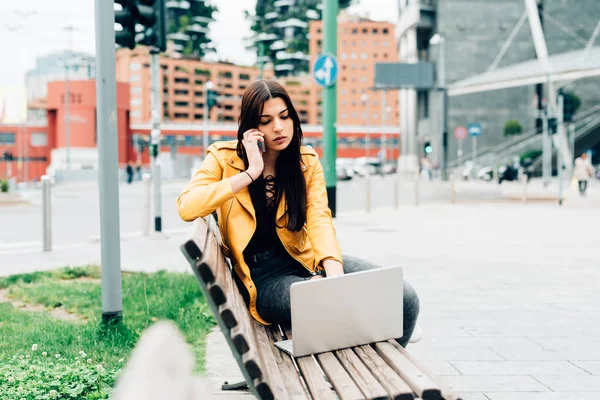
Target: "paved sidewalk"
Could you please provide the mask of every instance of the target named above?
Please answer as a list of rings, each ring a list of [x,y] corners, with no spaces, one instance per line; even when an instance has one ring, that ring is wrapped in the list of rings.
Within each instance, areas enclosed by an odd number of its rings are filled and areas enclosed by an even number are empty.
[[[586,199],[572,195],[562,208],[551,202],[523,204],[517,201],[494,204],[437,204],[418,207],[404,206],[397,211],[381,209],[368,215],[361,212],[341,213],[335,221],[342,250],[383,265],[398,264],[404,266],[405,276],[415,287],[421,299],[420,323],[424,331],[424,341],[408,347],[410,351],[467,400],[529,400],[600,399],[600,347],[596,344],[600,333],[600,257],[597,224],[600,219],[600,195],[592,190]],[[190,272],[178,247],[186,238],[185,233],[175,232],[161,237],[131,237],[122,240],[122,269],[152,271],[159,269]],[[54,267],[100,262],[99,243],[88,241],[47,254],[22,248],[0,249],[0,275]],[[207,372],[215,384],[239,376],[221,334],[216,332],[209,337],[207,352]],[[234,393],[222,398],[237,398]]]

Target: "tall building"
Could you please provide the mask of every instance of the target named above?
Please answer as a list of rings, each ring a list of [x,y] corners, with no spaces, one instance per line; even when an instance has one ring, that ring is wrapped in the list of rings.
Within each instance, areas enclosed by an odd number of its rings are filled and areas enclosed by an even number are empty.
[[[201,58],[207,53],[216,51],[211,43],[208,25],[215,20],[212,15],[218,9],[213,5],[209,4],[206,0],[166,0],[167,18],[167,39],[173,42],[173,46],[168,48],[172,57],[183,56]]]
[[[337,84],[338,111],[337,118],[339,124],[348,125],[374,126],[379,125],[399,125],[399,106],[397,93],[393,91],[374,91],[375,66],[376,62],[397,62],[398,58],[396,41],[394,33],[395,27],[392,23],[371,21],[357,16],[352,16],[342,13],[338,19],[338,48],[337,57],[339,65]],[[322,51],[323,31],[323,21],[312,21],[310,25],[310,42],[309,42],[311,66]],[[321,123],[321,89],[311,78],[311,108],[314,112],[309,119],[310,123]],[[385,116],[381,112],[386,109]],[[367,99],[365,104],[365,94]]]
[[[309,51],[307,39],[308,27],[308,21],[321,20],[323,5],[321,1],[315,0],[257,0],[254,13],[246,15],[252,24],[251,28],[254,33],[250,47],[256,51],[258,64],[272,63],[276,77],[289,76],[296,76],[309,71]],[[343,9],[349,6],[354,0],[339,0],[339,8]]]
[[[34,69],[27,72],[25,77],[26,95],[28,110],[28,121],[35,123],[45,123],[46,117],[46,111],[45,104],[48,94],[47,90],[49,82],[60,81],[64,81],[68,75],[69,80],[87,80],[95,78],[95,60],[94,56],[84,53],[78,52],[67,51],[53,53],[36,58],[36,64]]]
[[[437,33],[443,38],[446,85],[485,72],[491,67],[525,11],[524,0],[485,1],[467,2],[460,0],[400,0],[397,26],[398,50],[401,62],[430,61],[440,65],[440,44],[430,44],[430,39]],[[452,97],[449,100],[448,145],[448,157],[450,161],[456,158],[459,145],[452,133],[457,126],[465,126],[470,122],[482,122],[483,134],[478,140],[480,146],[494,146],[504,141],[503,126],[507,120],[517,119],[525,131],[535,128],[537,112],[535,86],[531,85]],[[537,0],[542,7],[541,15],[549,55],[583,48],[596,27],[600,13],[600,3],[596,0],[584,0],[573,2],[562,0]],[[403,90],[401,94],[402,109],[411,110],[402,121],[403,129],[412,140],[413,150],[422,150],[415,145],[417,134],[427,136],[434,148],[433,156],[437,160],[442,160],[442,130],[439,124],[439,95],[425,91]],[[527,18],[498,64],[498,68],[534,59],[536,54]],[[582,99],[582,109],[600,101],[600,83],[597,78],[586,78],[568,85],[566,89],[574,92]]]
[[[218,105],[212,109],[209,117],[211,122],[236,122],[240,112],[241,96],[249,84],[258,78],[259,72],[257,68],[236,65],[228,63],[210,63],[197,60],[160,57],[160,67],[161,75],[159,80],[161,88],[163,122],[186,123],[201,123],[204,119],[204,104],[205,100],[204,85],[209,79],[214,85],[221,99]],[[130,82],[131,100],[131,111],[130,115],[131,123],[145,123],[151,121],[151,102],[150,55],[147,49],[143,47],[138,47],[134,50],[124,49],[119,49],[116,56],[117,72],[117,81]]]

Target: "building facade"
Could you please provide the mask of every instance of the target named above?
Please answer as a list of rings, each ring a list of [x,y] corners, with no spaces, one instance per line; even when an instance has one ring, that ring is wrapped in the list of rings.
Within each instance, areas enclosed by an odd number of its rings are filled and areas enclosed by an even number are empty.
[[[484,73],[492,66],[512,32],[525,12],[525,2],[521,0],[489,1],[437,0],[400,0],[396,32],[398,39],[398,53],[401,62],[430,61],[440,65],[440,44],[430,44],[431,38],[437,33],[443,38],[446,85],[476,75]],[[517,119],[525,132],[535,129],[538,112],[535,85],[451,97],[449,101],[448,144],[448,158],[451,162],[458,157],[459,147],[464,147],[466,153],[471,153],[471,143],[460,143],[452,134],[457,126],[466,126],[470,122],[481,122],[484,134],[478,139],[478,146],[494,146],[505,141],[503,126],[509,120]],[[585,47],[587,41],[592,35],[600,14],[600,3],[595,0],[583,0],[575,2],[564,0],[538,0],[549,55]],[[402,129],[407,132],[413,154],[422,154],[422,140],[430,140],[434,149],[433,156],[436,161],[442,161],[442,128],[440,124],[440,101],[438,93],[409,90],[402,90],[401,95],[402,113],[406,115],[402,122]],[[526,19],[497,65],[498,68],[534,59],[536,55],[528,20]],[[582,110],[600,102],[600,81],[596,78],[588,78],[567,85],[566,90],[575,92],[582,99]]]
[[[383,92],[373,90],[375,77],[375,63],[380,62],[397,62],[398,58],[396,40],[394,34],[395,27],[392,23],[371,21],[355,16],[350,16],[342,12],[338,18],[338,32],[337,37],[338,45],[337,58],[339,66],[337,85],[338,110],[337,115],[338,125],[367,126],[389,125],[398,126],[399,122],[399,105],[397,92],[391,91]],[[311,64],[311,71],[315,60],[322,53],[323,31],[323,21],[315,21],[310,23],[310,40],[309,44]],[[311,78],[311,103],[315,112],[309,119],[310,123],[321,123],[321,89]]]

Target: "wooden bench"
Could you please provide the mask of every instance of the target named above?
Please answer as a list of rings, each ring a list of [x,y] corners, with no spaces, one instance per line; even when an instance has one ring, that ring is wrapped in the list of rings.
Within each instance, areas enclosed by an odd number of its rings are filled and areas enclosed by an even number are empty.
[[[294,359],[274,346],[274,342],[291,337],[291,330],[275,325],[263,326],[252,319],[232,278],[230,264],[221,250],[218,229],[212,217],[196,219],[193,236],[180,247],[188,260],[210,307],[213,312],[245,379],[245,383],[256,397],[266,400],[271,399],[411,399],[418,398],[426,400],[435,399],[456,400],[460,397],[454,394],[393,340]]]

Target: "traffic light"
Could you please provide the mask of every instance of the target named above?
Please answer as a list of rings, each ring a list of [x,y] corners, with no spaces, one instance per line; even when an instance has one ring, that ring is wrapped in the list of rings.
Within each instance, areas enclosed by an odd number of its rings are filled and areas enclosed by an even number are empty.
[[[208,89],[207,92],[207,102],[209,111],[217,104],[218,100],[218,95],[217,91],[212,89]]]
[[[431,145],[430,141],[425,141],[424,144],[424,152],[426,155],[432,153],[433,149],[432,145]]]
[[[563,121],[566,122],[571,122],[573,118],[573,114],[575,113],[575,103],[573,95],[569,93],[564,93],[563,96]]]
[[[5,161],[14,161],[14,157],[12,153],[8,150],[4,150],[3,155],[4,162]]]
[[[121,26],[123,30],[115,32],[115,41],[119,46],[134,49],[137,44],[141,44],[156,48],[160,51],[166,51],[166,15],[165,0],[114,0],[116,3],[121,5],[121,10],[115,10],[115,22]]]

